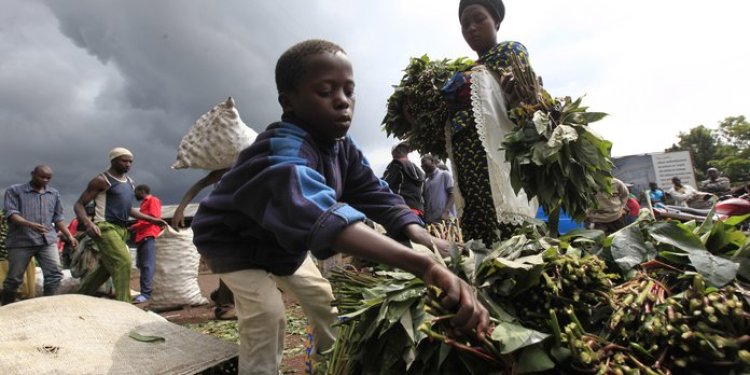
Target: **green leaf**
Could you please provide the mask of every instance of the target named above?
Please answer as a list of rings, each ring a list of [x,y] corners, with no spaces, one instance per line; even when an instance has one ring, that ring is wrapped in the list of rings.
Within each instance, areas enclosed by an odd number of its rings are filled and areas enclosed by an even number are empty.
[[[139,333],[135,331],[131,331],[128,336],[133,339],[137,341],[144,342],[152,343],[161,342],[165,342],[166,340],[165,338],[160,336],[144,335]]]
[[[741,223],[750,218],[750,214],[746,214],[744,215],[736,216],[732,216],[728,218],[723,222],[726,224],[732,226],[736,226]]]
[[[542,333],[510,322],[500,322],[495,328],[492,333],[491,338],[496,341],[500,342],[502,345],[502,349],[501,353],[505,354],[513,352],[521,348],[538,343],[549,337],[549,334]]]
[[[561,363],[565,361],[571,356],[572,352],[567,348],[565,347],[555,346],[550,349],[550,355],[559,363]]]
[[[583,112],[585,113],[580,113],[579,117],[582,117],[583,121],[587,124],[598,121],[609,115],[607,113],[597,112]]]
[[[544,134],[546,130],[550,125],[550,120],[548,114],[542,111],[536,111],[533,116],[532,120],[535,126],[537,134]]]
[[[649,230],[650,235],[657,241],[661,243],[670,245],[687,253],[692,266],[700,273],[704,276],[707,281],[714,286],[720,287],[732,281],[735,278],[740,264],[715,256],[707,251],[697,236],[688,229],[671,221],[669,222],[661,222],[653,224]]]
[[[525,373],[540,372],[553,369],[555,367],[555,363],[551,360],[549,356],[541,346],[542,345],[532,345],[522,350],[519,356],[517,371],[519,373]]]
[[[412,317],[411,311],[407,310],[401,317],[399,321],[405,332],[410,339],[411,339],[412,343],[416,343],[415,339],[414,328],[414,323]]]
[[[654,248],[650,248],[646,246],[644,238],[640,229],[637,225],[631,225],[617,232],[613,236],[611,250],[611,254],[616,264],[620,267],[621,271],[626,272],[638,265],[644,262],[655,258],[657,254]]]
[[[566,125],[558,125],[554,130],[551,137],[547,142],[546,146],[552,149],[559,150],[562,145],[569,142],[575,142],[578,138],[578,133],[573,127]]]

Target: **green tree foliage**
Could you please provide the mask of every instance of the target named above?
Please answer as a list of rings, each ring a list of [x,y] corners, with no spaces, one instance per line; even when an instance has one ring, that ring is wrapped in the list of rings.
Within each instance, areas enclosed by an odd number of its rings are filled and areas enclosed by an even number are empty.
[[[720,157],[710,163],[724,172],[724,175],[728,176],[732,181],[747,181],[750,177],[750,124],[743,115],[735,117],[727,117],[719,125],[719,133],[722,143],[720,150]]]
[[[718,129],[713,130],[701,125],[693,128],[686,132],[680,132],[678,136],[679,141],[664,151],[690,151],[698,179],[704,179],[706,168],[715,167],[722,171],[723,175],[729,177],[731,181],[747,181],[750,177],[750,124],[743,115],[724,118],[718,125]]]
[[[691,129],[687,132],[680,132],[678,136],[679,140],[678,143],[674,144],[669,148],[665,150],[666,152],[681,151],[690,151],[698,179],[703,179],[705,176],[705,171],[709,166],[709,162],[715,158],[719,143],[718,138],[713,130],[706,128],[703,124]]]
[[[743,115],[735,117],[728,117],[719,123],[719,130],[721,135],[725,142],[734,146],[740,149],[748,149],[750,146],[750,121],[749,123]]]

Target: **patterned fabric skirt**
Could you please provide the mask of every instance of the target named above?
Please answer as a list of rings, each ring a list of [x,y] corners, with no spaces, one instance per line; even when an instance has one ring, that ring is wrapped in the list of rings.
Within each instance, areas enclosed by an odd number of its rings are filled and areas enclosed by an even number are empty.
[[[511,237],[517,226],[510,224],[503,224],[498,221],[492,197],[487,161],[487,156],[475,127],[469,127],[454,134],[452,138],[452,147],[455,164],[454,170],[457,176],[459,188],[465,204],[460,223],[464,240],[482,240],[487,247],[500,240],[504,240]]]

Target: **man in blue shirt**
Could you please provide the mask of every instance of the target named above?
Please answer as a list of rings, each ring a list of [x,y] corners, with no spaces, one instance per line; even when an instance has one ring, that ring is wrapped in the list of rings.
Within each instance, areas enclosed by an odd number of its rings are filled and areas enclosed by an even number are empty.
[[[424,186],[425,216],[426,223],[438,223],[442,221],[448,221],[451,217],[455,217],[453,190],[454,181],[450,173],[437,167],[440,161],[431,154],[428,154],[421,157],[422,167],[426,174],[426,178]]]
[[[6,190],[4,200],[5,217],[8,221],[8,235],[5,240],[8,251],[9,270],[3,284],[2,305],[14,302],[25,271],[32,257],[37,256],[44,276],[44,295],[54,295],[62,279],[57,248],[57,229],[73,246],[77,246],[77,239],[71,235],[64,221],[62,204],[59,192],[55,189],[47,186],[53,175],[52,169],[45,165],[38,165],[31,173],[31,182],[14,185]]]
[[[656,205],[658,203],[665,204],[665,194],[663,190],[659,188],[656,182],[649,182],[649,194],[652,205]]]

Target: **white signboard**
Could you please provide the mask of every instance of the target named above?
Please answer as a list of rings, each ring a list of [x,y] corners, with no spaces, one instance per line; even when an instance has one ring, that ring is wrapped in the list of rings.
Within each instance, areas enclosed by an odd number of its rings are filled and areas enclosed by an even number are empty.
[[[697,189],[697,183],[694,172],[691,157],[689,151],[677,151],[679,152],[660,153],[651,155],[656,177],[656,181],[659,187],[667,192],[672,186],[671,178],[675,177],[679,177],[683,184],[689,185]]]

